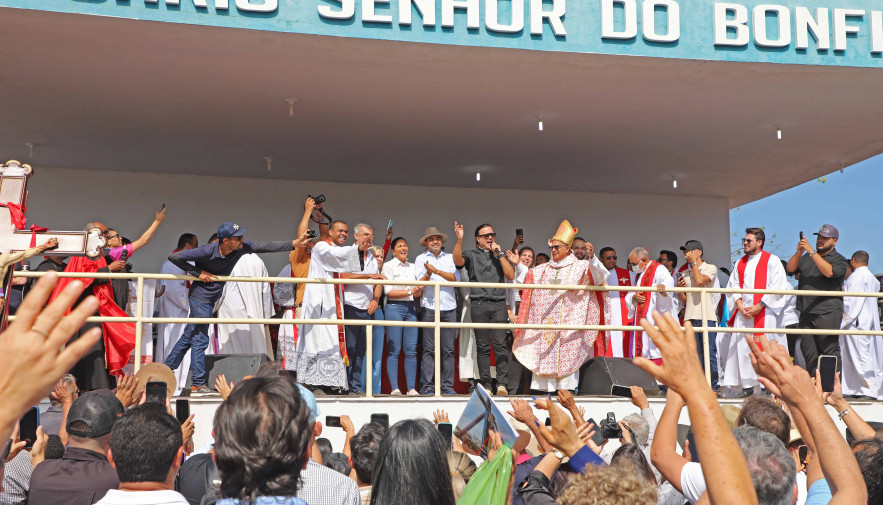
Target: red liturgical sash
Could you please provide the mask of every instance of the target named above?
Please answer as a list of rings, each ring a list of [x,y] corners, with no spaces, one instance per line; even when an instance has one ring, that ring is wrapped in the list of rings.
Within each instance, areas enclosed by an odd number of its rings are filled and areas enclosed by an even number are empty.
[[[754,284],[753,289],[766,289],[768,280],[767,278],[769,261],[771,254],[765,251],[761,251],[759,260],[756,267],[754,278]],[[745,271],[749,258],[748,254],[741,258],[737,264],[737,269],[739,277],[739,289],[744,288]],[[763,307],[754,319],[753,327],[758,328],[764,328],[766,307]],[[753,295],[753,305],[759,304],[763,296],[760,292]],[[734,311],[728,324],[732,327],[738,311]],[[755,333],[755,339],[761,334]]]
[[[655,276],[655,270],[661,266],[657,261],[651,261],[647,268],[641,276],[638,286],[643,287],[652,287],[652,283]],[[637,304],[634,324],[639,324],[641,319],[646,318],[649,307],[649,302],[652,292],[638,292],[645,297],[646,301],[642,304]],[[642,356],[643,346],[642,332],[635,333],[635,356],[638,357]]]

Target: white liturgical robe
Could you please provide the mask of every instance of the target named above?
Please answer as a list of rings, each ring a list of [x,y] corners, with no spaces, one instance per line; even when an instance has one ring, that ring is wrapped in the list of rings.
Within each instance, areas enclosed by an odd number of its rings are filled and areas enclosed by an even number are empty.
[[[305,384],[347,388],[346,366],[341,351],[342,327],[335,325],[311,325],[305,324],[299,326],[294,368],[297,373],[298,381]],[[326,241],[320,241],[312,249],[308,278],[331,279],[337,274],[347,272],[359,272],[360,267],[358,246],[335,246]],[[317,319],[334,320],[343,318],[343,297],[339,285],[327,284],[307,284],[305,288],[301,316],[305,319]]]
[[[840,342],[842,362],[841,384],[843,395],[860,395],[883,399],[883,336],[853,335],[840,335]],[[844,304],[842,330],[853,329],[875,331],[881,331],[877,305],[877,298],[869,297],[844,297]],[[845,280],[844,292],[880,292],[880,283],[866,266],[860,266]]]
[[[273,317],[272,293],[268,282],[227,282],[217,306],[218,317],[225,319],[267,319]],[[219,354],[266,354],[273,358],[269,335],[266,326],[262,324],[218,324],[217,335]],[[268,272],[264,263],[257,254],[245,254],[239,258],[230,274],[231,277],[268,277]]]
[[[719,355],[720,379],[719,383],[721,387],[736,387],[747,388],[761,385],[749,358],[750,350],[745,339],[745,333],[723,333],[718,346]],[[735,264],[727,285],[727,289],[764,289],[785,290],[790,289],[780,258],[762,251],[749,257],[744,267],[744,282],[740,283],[740,275],[739,260]],[[757,303],[761,301],[766,305],[762,319],[746,319],[736,306],[736,300],[741,298],[743,306],[748,307],[755,305],[755,294],[747,293],[728,293],[727,302],[731,315],[733,328],[751,328],[755,327],[776,328],[782,320],[789,297],[780,295],[764,294]],[[757,269],[764,255],[769,255],[766,261],[765,284],[759,281]],[[767,340],[776,339],[780,345],[787,346],[787,340],[784,334],[765,333]]]
[[[649,305],[646,314],[646,318],[650,325],[655,325],[653,314],[655,310],[663,315],[668,312],[677,320],[677,314],[675,302],[678,294],[671,292],[643,292]],[[661,352],[649,338],[645,331],[635,332],[631,348],[632,356],[635,356],[636,342],[640,337],[642,344],[642,356],[651,359],[658,359],[662,358]],[[655,270],[653,278],[649,286],[654,287],[662,284],[667,288],[674,287],[674,281],[668,270],[660,264]],[[633,298],[636,292],[627,292],[626,297],[626,302],[629,308],[629,318],[635,318],[636,308]],[[634,282],[636,286],[640,285],[642,277],[655,262],[651,262],[645,270],[637,276]],[[640,321],[635,321],[636,326]]]
[[[629,308],[626,302],[626,291],[609,291],[610,307],[610,325],[624,325],[629,318]],[[625,338],[622,331],[610,331],[610,354],[617,358],[631,358],[631,332],[626,332]],[[636,273],[622,268],[616,267],[610,271],[606,281],[609,286],[635,286]]]
[[[164,287],[163,294],[159,298],[159,317],[189,318],[189,305],[187,281],[179,280],[162,280],[160,284]],[[157,348],[158,362],[163,363],[171,352],[184,330],[186,323],[163,323],[158,325],[158,336],[159,340]],[[176,395],[184,388],[190,368],[190,350],[188,349],[180,366],[174,370],[176,381]],[[166,259],[161,268],[161,274],[185,275],[186,273]]]

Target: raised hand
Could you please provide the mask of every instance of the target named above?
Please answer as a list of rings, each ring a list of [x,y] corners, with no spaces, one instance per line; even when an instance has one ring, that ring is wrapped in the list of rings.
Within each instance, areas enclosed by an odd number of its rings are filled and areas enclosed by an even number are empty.
[[[454,225],[455,235],[457,239],[458,240],[462,240],[464,236],[464,230],[463,225],[455,221]]]
[[[630,386],[631,397],[630,402],[641,410],[649,408],[649,403],[645,394],[644,390],[639,386]]]
[[[533,410],[527,401],[516,397],[510,397],[510,404],[513,409],[507,412],[513,418],[522,423],[529,425],[536,419]]]
[[[654,320],[658,325],[658,330],[648,323],[647,319],[641,319],[640,324],[644,330],[662,354],[662,364],[658,365],[645,358],[634,358],[633,363],[652,375],[658,380],[672,389],[684,396],[699,391],[710,390],[707,384],[699,361],[696,357],[696,343],[692,326],[689,322],[685,322],[685,330],[681,329],[676,319],[667,312],[664,317],[658,312],[654,312]]]
[[[540,428],[539,433],[548,443],[562,451],[569,456],[573,455],[584,445],[576,433],[576,429],[566,413],[548,399],[540,399],[536,400],[537,407],[549,411],[549,415],[551,422],[551,426],[549,430]]]
[[[230,395],[232,391],[233,386],[233,382],[228,382],[224,374],[219,374],[215,380],[215,389],[218,391],[222,398],[222,400],[226,400]]]
[[[340,421],[341,427],[347,434],[351,435],[355,433],[354,425],[351,419],[348,415],[340,415]]]
[[[433,414],[433,420],[434,424],[438,425],[440,423],[450,423],[449,417],[446,411],[441,409],[437,409]]]
[[[127,408],[133,404],[134,404],[137,399],[135,392],[137,388],[139,380],[133,375],[125,375],[117,382],[117,387],[116,396],[125,408]]]

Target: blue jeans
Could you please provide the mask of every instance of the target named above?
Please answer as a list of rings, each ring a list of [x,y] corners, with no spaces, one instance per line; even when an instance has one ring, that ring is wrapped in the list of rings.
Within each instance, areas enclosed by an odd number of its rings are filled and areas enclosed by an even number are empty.
[[[399,389],[398,368],[399,354],[404,349],[405,370],[407,390],[416,389],[418,328],[414,327],[400,327],[392,326],[387,328],[387,343],[388,347],[387,372],[390,384],[393,389]],[[388,300],[386,307],[386,321],[417,321],[416,307],[414,302]]]
[[[375,396],[381,393],[382,368],[382,362],[385,339],[385,326],[374,325],[372,335],[372,392]],[[374,315],[375,320],[385,320],[383,309],[378,307]]]
[[[179,367],[188,349],[191,349],[191,362],[192,384],[195,387],[206,385],[207,376],[205,366],[205,351],[209,344],[208,329],[208,324],[192,324],[188,324],[164,363],[173,370]],[[190,297],[189,299],[190,313],[189,318],[211,318],[213,314],[214,303]]]
[[[710,367],[712,388],[716,391],[719,387],[719,375],[717,358],[716,337],[716,332],[709,330],[709,349]],[[700,361],[704,371],[704,336],[701,330],[702,320],[689,320],[694,327],[696,342]],[[707,323],[709,328],[717,327],[717,322],[710,319]]]
[[[350,389],[354,392],[364,392],[365,388],[365,374],[364,363],[366,351],[366,327],[346,325],[345,330],[346,347],[350,365],[347,369],[347,378]],[[358,309],[350,305],[344,305],[344,318],[351,320],[372,320],[377,318],[383,313],[378,310],[373,315],[368,315],[367,310]]]

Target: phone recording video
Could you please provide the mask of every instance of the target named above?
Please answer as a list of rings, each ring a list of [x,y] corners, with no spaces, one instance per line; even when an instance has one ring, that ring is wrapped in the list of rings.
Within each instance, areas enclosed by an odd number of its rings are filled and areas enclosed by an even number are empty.
[[[152,381],[147,383],[145,387],[146,395],[146,401],[165,404],[167,397],[167,386],[165,382],[161,381]]]
[[[326,420],[325,425],[328,427],[332,427],[341,428],[342,426],[340,420],[340,416],[326,416]]]
[[[178,398],[175,403],[175,410],[176,418],[182,426],[187,420],[190,415],[190,404],[189,399],[185,398]]]
[[[385,428],[389,428],[389,415],[384,413],[373,413],[370,417],[370,422],[375,422],[382,425]]]
[[[437,428],[438,431],[442,436],[449,451],[453,449],[453,425],[450,423],[438,423]]]
[[[19,420],[19,440],[27,442],[25,448],[32,449],[37,436],[37,429],[40,424],[39,419],[39,408],[35,406],[27,411],[23,417]]]
[[[835,373],[837,368],[838,360],[837,356],[831,355],[821,355],[818,359],[818,368],[819,380],[821,380],[822,388],[822,392],[833,392],[835,383]]]

